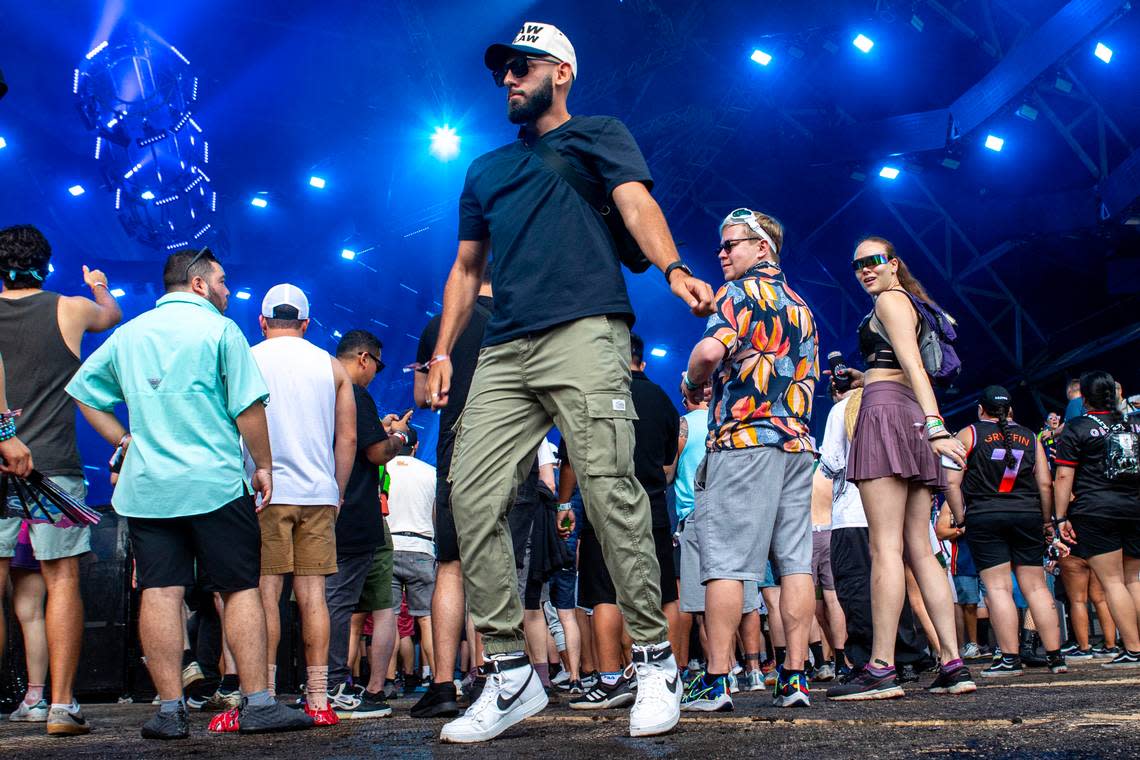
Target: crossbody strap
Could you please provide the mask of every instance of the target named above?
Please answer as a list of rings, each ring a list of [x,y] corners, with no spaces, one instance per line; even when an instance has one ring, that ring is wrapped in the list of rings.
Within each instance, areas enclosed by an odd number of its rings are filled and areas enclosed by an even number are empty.
[[[603,199],[599,199],[595,191],[574,167],[553,148],[542,139],[538,139],[531,147],[532,151],[569,185],[592,207],[604,216],[610,215],[612,209]]]

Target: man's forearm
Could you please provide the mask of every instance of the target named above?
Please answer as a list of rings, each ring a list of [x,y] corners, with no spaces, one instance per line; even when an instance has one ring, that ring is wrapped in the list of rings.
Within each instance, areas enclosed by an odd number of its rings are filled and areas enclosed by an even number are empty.
[[[96,409],[80,402],[77,403],[83,416],[95,431],[110,444],[117,446],[128,431],[113,413]]]
[[[725,350],[723,344],[712,338],[703,338],[694,348],[691,354],[687,369],[687,375],[690,382],[699,385],[708,382],[719,363],[723,358]]]
[[[459,335],[467,327],[481,284],[482,272],[471,269],[458,258],[450,273],[445,287],[439,332],[433,355],[449,355]]]
[[[272,470],[272,457],[265,408],[261,402],[256,402],[238,415],[235,421],[238,428],[256,468]]]
[[[646,191],[645,196],[621,210],[624,223],[648,260],[661,271],[665,270],[670,264],[681,259],[663,213],[654,199]]]

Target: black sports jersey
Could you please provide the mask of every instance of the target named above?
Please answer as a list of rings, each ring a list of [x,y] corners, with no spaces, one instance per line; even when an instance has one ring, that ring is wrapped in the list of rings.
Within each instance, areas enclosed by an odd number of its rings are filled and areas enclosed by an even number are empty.
[[[1036,436],[1028,428],[1012,423],[1008,424],[1005,439],[997,422],[979,421],[973,425],[974,443],[967,457],[967,468],[962,482],[968,520],[970,514],[987,513],[1041,513],[1040,495],[1034,473],[1036,458]],[[1012,449],[1012,465],[1007,465],[1007,453]]]
[[[1102,428],[1089,414],[1104,415],[1100,412],[1090,412],[1067,421],[1057,443],[1056,466],[1072,467],[1076,469],[1073,487],[1074,498],[1068,513],[1084,516],[1119,518],[1140,518],[1140,486],[1109,481],[1105,475],[1104,466],[1106,448]],[[1132,429],[1140,433],[1140,425],[1132,424]],[[1110,420],[1104,417],[1106,424],[1111,424]]]

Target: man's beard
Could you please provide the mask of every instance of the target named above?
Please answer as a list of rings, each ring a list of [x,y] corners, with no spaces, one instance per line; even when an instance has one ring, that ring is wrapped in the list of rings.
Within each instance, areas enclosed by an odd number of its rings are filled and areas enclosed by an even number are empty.
[[[532,123],[550,109],[553,103],[553,84],[552,77],[548,76],[530,95],[525,95],[521,103],[508,102],[508,118],[511,123],[518,124]]]
[[[227,301],[222,299],[219,293],[212,288],[208,287],[207,293],[205,297],[207,301],[211,303],[220,313],[224,314],[228,305]]]

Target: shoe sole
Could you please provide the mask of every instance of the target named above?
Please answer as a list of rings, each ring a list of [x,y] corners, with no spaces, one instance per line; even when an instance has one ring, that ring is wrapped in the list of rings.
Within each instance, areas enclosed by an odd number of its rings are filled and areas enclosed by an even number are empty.
[[[447,724],[441,729],[440,741],[446,743],[479,743],[493,739],[520,722],[542,711],[548,705],[548,699],[546,693],[542,692],[524,703],[515,715],[508,721],[504,721],[489,731],[479,735],[459,736],[447,736]]]
[[[696,700],[686,703],[682,703],[680,707],[680,711],[693,712],[730,712],[734,710],[734,704],[730,699],[723,702],[718,702],[711,700]]]
[[[47,716],[45,715],[41,717],[35,716],[13,717],[9,717],[9,722],[47,723]]]
[[[457,717],[459,713],[459,705],[455,702],[445,703],[420,710],[412,709],[409,714],[412,718],[420,719],[444,717]]]
[[[634,738],[655,736],[664,734],[673,730],[679,722],[680,713],[678,708],[667,720],[660,723],[649,726],[634,727],[631,723],[629,735]]]
[[[635,696],[631,693],[627,693],[606,701],[594,703],[578,702],[573,702],[569,703],[569,708],[577,710],[617,709],[631,706],[635,701]]]
[[[781,696],[773,698],[773,706],[779,708],[810,707],[810,699],[805,695],[798,693],[787,697]]]
[[[1064,674],[1068,673],[1068,668],[1064,666],[1061,666],[1056,668],[1049,668],[1051,674],[1057,675],[1060,674]]]
[[[90,733],[90,726],[85,725],[81,726],[62,724],[48,724],[46,731],[49,736],[72,736],[85,735]]]
[[[937,694],[942,694],[959,695],[973,693],[977,691],[977,687],[975,683],[971,681],[955,684],[948,687],[942,687],[935,689],[927,688],[928,693]]]
[[[1140,669],[1140,662],[1130,663],[1117,663],[1108,662],[1100,664],[1102,668],[1115,670],[1118,669]]]
[[[834,696],[828,695],[827,698],[830,701],[863,701],[882,700],[900,698],[905,697],[905,692],[900,686],[894,686],[890,688],[847,695]]]
[[[190,735],[189,733],[177,735],[166,735],[148,732],[144,729],[139,732],[143,739],[151,740],[166,741],[188,739]]]
[[[1018,677],[1022,676],[1025,672],[1023,670],[1011,671],[1004,671],[988,672],[984,670],[981,672],[981,676],[985,678],[995,678]]]
[[[392,710],[390,707],[386,710],[379,710],[362,713],[355,711],[347,711],[334,710],[337,716],[341,720],[364,720],[368,719],[388,717],[392,715]]]

